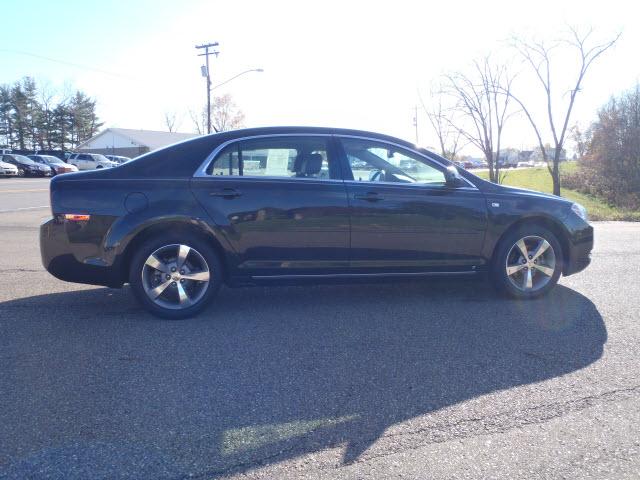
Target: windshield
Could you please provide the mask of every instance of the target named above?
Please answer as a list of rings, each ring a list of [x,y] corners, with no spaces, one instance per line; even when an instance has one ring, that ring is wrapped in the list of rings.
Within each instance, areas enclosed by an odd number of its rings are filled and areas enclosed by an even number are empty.
[[[110,160],[108,158],[101,154],[91,154],[92,158],[96,161],[105,161],[110,162]]]
[[[46,163],[53,164],[65,164],[59,158],[52,156],[46,155],[41,157]]]
[[[34,164],[37,163],[27,157],[22,155],[13,155],[14,159],[18,162],[24,164]]]

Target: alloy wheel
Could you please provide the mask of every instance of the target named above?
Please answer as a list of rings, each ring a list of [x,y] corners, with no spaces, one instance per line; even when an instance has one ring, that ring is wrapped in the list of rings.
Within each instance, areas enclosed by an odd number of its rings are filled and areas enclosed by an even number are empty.
[[[175,310],[185,309],[198,303],[206,293],[211,275],[208,265],[203,255],[195,249],[183,244],[170,244],[155,250],[147,259],[142,269],[142,285],[147,296],[157,305],[164,308]]]
[[[556,256],[552,245],[545,239],[539,236],[526,236],[517,241],[510,249],[506,259],[506,274],[509,281],[514,287],[523,292],[529,293],[538,291],[545,287],[552,279],[556,270]]]

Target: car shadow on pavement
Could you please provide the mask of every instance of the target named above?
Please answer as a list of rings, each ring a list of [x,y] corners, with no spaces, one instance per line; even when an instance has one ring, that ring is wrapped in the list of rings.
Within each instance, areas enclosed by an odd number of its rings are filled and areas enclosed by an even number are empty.
[[[398,449],[404,442],[424,444],[463,435],[490,431],[500,418],[478,420],[474,407],[454,425],[443,424],[430,413],[496,392],[556,378],[588,366],[600,358],[608,335],[602,319],[592,301],[575,291],[560,285],[545,298],[524,302],[500,298],[482,282],[413,282],[415,283],[224,289],[212,307],[195,319],[181,321],[162,321],[145,314],[131,298],[130,292],[100,288],[25,298],[0,303],[0,353],[3,358],[0,448],[0,477],[19,478],[44,472],[60,472],[59,478],[175,478],[190,474],[210,478],[331,448],[342,448],[344,464],[356,461],[391,428]],[[533,401],[530,405],[519,403],[518,409],[538,408]]]

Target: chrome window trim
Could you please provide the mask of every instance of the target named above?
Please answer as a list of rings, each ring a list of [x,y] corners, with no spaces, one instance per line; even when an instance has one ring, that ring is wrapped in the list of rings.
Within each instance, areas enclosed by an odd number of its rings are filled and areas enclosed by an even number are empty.
[[[342,184],[345,182],[340,179],[313,178],[295,177],[269,176],[257,176],[223,175],[205,175],[204,176],[194,177],[192,178],[212,178],[218,181],[234,181],[238,182],[253,181],[263,181],[288,183],[295,182],[323,183],[324,184],[329,183]]]
[[[431,157],[424,154],[412,148],[407,147],[388,140],[374,138],[370,137],[344,134],[335,134],[334,136],[339,139],[342,138],[350,138],[371,141],[391,145],[401,149],[410,151],[421,157],[426,159],[429,161],[438,165],[446,170],[448,166]],[[459,175],[470,187],[459,187],[459,189],[469,189],[478,190],[474,184],[463,176]],[[379,183],[393,185],[398,185],[398,182],[377,182],[355,181],[358,183],[373,183],[371,184]],[[427,184],[418,184],[424,186]],[[401,185],[407,185],[406,183]]]
[[[206,173],[207,168],[217,155],[226,147],[234,143],[242,141],[257,139],[285,137],[322,137],[349,138],[364,140],[391,145],[404,150],[408,150],[425,159],[440,166],[445,170],[448,166],[435,159],[409,147],[387,140],[372,137],[355,135],[327,133],[280,133],[276,134],[268,134],[240,137],[228,140],[217,146],[206,158],[194,174],[192,178],[210,178],[215,177]],[[242,178],[253,179],[279,179],[301,181],[307,181],[312,180],[326,182],[326,181],[343,182],[355,182],[356,184],[371,183],[377,183],[398,186],[399,182],[365,182],[352,180],[328,179],[315,179],[291,177],[252,176],[233,176],[219,176],[232,178],[237,180]],[[476,186],[461,174],[460,176],[470,187],[459,187],[456,189],[469,190],[479,190]],[[416,184],[422,186],[429,186],[426,184]],[[413,185],[411,184],[400,184],[403,185]]]
[[[212,151],[197,170],[193,176],[195,178],[214,178],[215,176],[207,174],[206,171],[209,165],[222,150],[231,144],[243,141],[258,139],[282,137],[332,137],[332,134],[316,134],[292,133],[290,134],[268,134],[234,138],[222,143]],[[246,179],[267,178],[305,180],[315,180],[324,181],[328,180],[339,181],[343,181],[338,179],[314,179],[290,177],[285,177],[247,176]],[[238,176],[229,175],[227,176],[219,176],[237,179],[245,178],[244,176],[236,175]]]
[[[446,185],[435,185],[427,183],[417,183],[419,182],[412,183],[392,182],[380,181],[372,182],[364,180],[344,180],[344,183],[350,185],[374,185],[398,187],[399,186],[411,188],[421,189],[428,188],[428,189],[441,190],[444,188],[449,188],[452,190],[458,191],[462,190],[467,191],[476,191],[478,190],[475,186],[471,187],[466,186],[464,187],[446,187]]]

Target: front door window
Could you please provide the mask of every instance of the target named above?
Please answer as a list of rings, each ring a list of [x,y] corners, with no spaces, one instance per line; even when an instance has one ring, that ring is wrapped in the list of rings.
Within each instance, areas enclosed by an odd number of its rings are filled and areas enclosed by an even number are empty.
[[[342,142],[354,180],[362,182],[380,182],[408,184],[413,183],[427,184],[437,186],[445,186],[445,177],[443,172],[430,165],[420,156],[408,151],[391,145],[368,140],[345,138]]]

